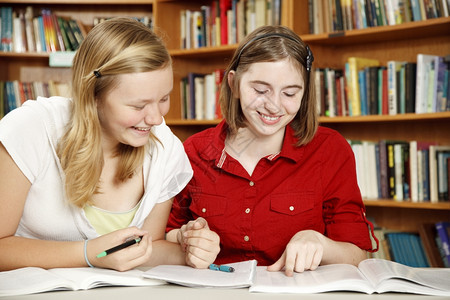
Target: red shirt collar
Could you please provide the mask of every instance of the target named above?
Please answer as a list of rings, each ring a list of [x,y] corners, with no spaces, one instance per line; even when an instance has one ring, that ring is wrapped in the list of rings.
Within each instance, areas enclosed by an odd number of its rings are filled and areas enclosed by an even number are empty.
[[[221,158],[222,154],[225,144],[224,144],[227,133],[228,125],[223,119],[216,127],[212,129],[213,141],[211,144],[203,145],[205,146],[204,150],[201,155],[204,158],[210,160],[215,160],[216,166]],[[304,147],[297,147],[295,143],[299,140],[294,136],[294,131],[290,125],[286,127],[286,129],[282,149],[279,154],[272,158],[274,160],[278,159],[279,157],[283,157],[291,160],[294,162],[298,162],[302,158],[304,151]]]

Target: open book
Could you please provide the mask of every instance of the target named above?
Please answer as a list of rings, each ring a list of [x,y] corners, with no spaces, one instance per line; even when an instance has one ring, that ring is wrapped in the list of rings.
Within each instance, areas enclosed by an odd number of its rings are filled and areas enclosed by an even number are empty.
[[[287,293],[317,293],[335,291],[352,291],[370,294],[376,293],[395,292],[420,294],[442,296],[450,296],[450,269],[440,268],[415,268],[407,266],[391,261],[380,259],[368,259],[361,262],[358,268],[352,265],[346,264],[339,264],[320,266],[315,271],[306,271],[302,273],[294,273],[294,277],[288,277],[282,272],[268,272],[265,267],[257,267],[255,280],[253,284],[250,288],[250,292]]]
[[[237,288],[248,287],[252,284],[256,269],[256,260],[250,260],[241,262],[228,264],[226,265],[234,268],[235,272],[225,272],[207,269],[195,269],[189,266],[173,265],[163,265],[157,266],[143,273],[143,277],[152,279],[163,280],[172,283],[192,287],[209,287],[232,288]]]
[[[83,290],[105,286],[148,286],[166,284],[162,281],[143,279],[142,274],[144,271],[136,269],[124,272],[119,272],[114,270],[97,268],[63,268],[47,269],[32,267],[27,267],[10,271],[0,272],[0,296],[8,296],[19,295],[61,290]]]

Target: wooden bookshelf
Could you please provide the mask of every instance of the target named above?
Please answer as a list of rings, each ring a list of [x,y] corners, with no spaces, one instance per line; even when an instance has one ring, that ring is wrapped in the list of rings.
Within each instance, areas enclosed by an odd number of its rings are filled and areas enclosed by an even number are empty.
[[[85,24],[91,24],[95,16],[123,16],[152,14],[155,30],[163,36],[174,61],[174,90],[171,96],[171,109],[166,118],[167,123],[182,140],[199,131],[217,125],[219,120],[205,121],[181,120],[181,107],[179,81],[190,72],[211,72],[217,68],[225,68],[237,45],[232,45],[186,50],[180,48],[180,12],[184,9],[198,10],[200,6],[210,4],[211,0],[64,0],[11,0],[7,5],[23,8],[30,4],[39,9],[45,6],[57,13],[79,19]],[[283,0],[282,24],[288,26],[298,33],[305,42],[309,44],[315,56],[314,68],[342,68],[349,56],[358,56],[378,59],[384,66],[388,60],[416,61],[417,53],[440,55],[450,54],[450,17],[434,19],[391,26],[383,26],[342,32],[311,35],[308,28],[308,1]],[[320,118],[321,125],[336,129],[348,139],[360,139],[377,141],[381,139],[418,140],[437,142],[441,144],[450,144],[450,112],[423,114],[408,114],[392,116],[375,116]],[[392,200],[365,200],[368,216],[374,218],[378,225],[400,230],[417,231],[419,223],[450,220],[450,203],[424,203],[396,202]],[[48,54],[18,53],[0,53],[0,80],[16,80],[29,81],[46,79],[70,81],[70,70],[66,68],[48,68]]]

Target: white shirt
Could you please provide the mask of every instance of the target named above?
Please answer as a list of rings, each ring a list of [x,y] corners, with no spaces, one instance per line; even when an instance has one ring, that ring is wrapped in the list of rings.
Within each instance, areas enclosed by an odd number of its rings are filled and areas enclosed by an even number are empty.
[[[16,164],[32,184],[25,205],[16,235],[25,237],[50,240],[71,241],[96,238],[98,235],[87,219],[82,209],[68,203],[64,190],[64,180],[65,176],[56,153],[57,142],[64,133],[69,120],[71,99],[60,97],[47,98],[39,97],[36,101],[32,100],[27,101],[20,107],[7,114],[0,122],[0,140]],[[141,200],[141,204],[129,226],[142,227],[144,220],[156,203],[160,203],[168,200],[180,192],[192,177],[193,172],[181,142],[164,123],[153,127],[152,131],[161,143],[150,149],[144,160],[143,170],[144,182],[144,194]]]

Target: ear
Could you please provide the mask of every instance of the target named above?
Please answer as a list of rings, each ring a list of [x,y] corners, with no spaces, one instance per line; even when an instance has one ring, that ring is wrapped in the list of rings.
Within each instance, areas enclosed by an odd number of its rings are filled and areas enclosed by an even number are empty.
[[[233,94],[235,94],[234,87],[235,72],[234,70],[230,70],[227,75],[227,81],[229,86],[232,93]]]

